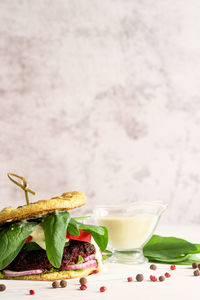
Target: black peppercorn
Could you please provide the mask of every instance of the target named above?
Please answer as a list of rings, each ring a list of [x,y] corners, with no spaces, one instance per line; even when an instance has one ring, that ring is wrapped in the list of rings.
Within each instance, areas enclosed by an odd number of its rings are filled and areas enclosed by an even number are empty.
[[[193,272],[194,276],[199,276],[200,274],[199,270],[196,270]]]
[[[165,279],[165,277],[163,276],[159,276],[159,281],[164,281]]]
[[[158,267],[154,264],[150,265],[150,267],[151,270],[156,270],[157,268]]]
[[[140,282],[144,280],[144,276],[141,274],[137,274],[136,279],[139,283]]]
[[[52,287],[55,288],[59,288],[59,282],[58,281],[54,281],[52,284]]]
[[[192,263],[192,268],[195,269],[198,267],[198,263],[197,262],[193,262],[195,263]]]
[[[81,285],[86,285],[87,283],[87,279],[84,277],[80,278],[80,281],[79,281]]]
[[[5,291],[6,290],[6,286],[4,284],[0,284],[0,292]]]
[[[60,285],[63,289],[64,288],[67,286],[67,281],[63,280],[60,281]]]

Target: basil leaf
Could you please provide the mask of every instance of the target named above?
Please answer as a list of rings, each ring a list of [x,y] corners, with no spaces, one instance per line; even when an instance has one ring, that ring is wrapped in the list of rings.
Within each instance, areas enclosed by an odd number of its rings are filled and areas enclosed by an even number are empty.
[[[37,223],[29,222],[18,222],[12,224],[4,229],[0,231],[0,270],[4,269],[5,267],[11,263],[18,254],[23,246],[27,237],[32,233],[37,225]]]
[[[64,212],[54,213],[54,214],[47,216],[44,220],[43,218],[42,226],[45,236],[46,250],[47,256],[50,262],[54,267],[59,268],[61,264],[63,254],[63,250],[65,245],[66,239],[66,235],[68,224],[70,220],[70,214],[66,211]]]
[[[193,244],[183,239],[172,237],[164,237],[157,235],[153,235],[152,237],[144,247],[143,250],[144,255],[148,257],[153,257],[163,259],[167,257],[168,258],[172,258],[180,256],[186,254],[190,253],[197,250],[197,247]]]

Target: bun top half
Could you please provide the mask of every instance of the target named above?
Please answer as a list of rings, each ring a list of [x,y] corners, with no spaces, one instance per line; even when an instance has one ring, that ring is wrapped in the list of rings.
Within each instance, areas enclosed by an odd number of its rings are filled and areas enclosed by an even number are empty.
[[[12,222],[37,218],[47,215],[57,210],[69,210],[85,205],[87,201],[86,200],[86,196],[82,193],[78,191],[71,191],[73,192],[68,192],[64,193],[60,196],[57,196],[52,198],[48,200],[40,200],[36,202],[16,208],[11,207],[7,207],[0,211],[0,225],[2,225],[6,223],[7,222]]]

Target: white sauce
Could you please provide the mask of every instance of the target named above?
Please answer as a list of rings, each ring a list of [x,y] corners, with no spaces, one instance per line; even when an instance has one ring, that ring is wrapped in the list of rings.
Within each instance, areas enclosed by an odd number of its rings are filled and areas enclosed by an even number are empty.
[[[97,262],[98,268],[101,269],[103,265],[102,260],[102,255],[98,246],[92,237],[91,242],[91,244],[93,244],[96,250],[95,257],[95,258]]]
[[[119,250],[124,250],[141,248],[151,234],[157,222],[158,218],[156,215],[144,214],[139,215],[112,215],[104,217],[99,218],[98,221],[99,225],[105,226],[108,228],[109,240],[112,247]]]
[[[44,232],[41,225],[39,225],[41,224],[37,225],[35,229],[32,233],[31,235],[32,239],[31,242],[35,242],[36,243],[42,248],[45,250],[46,250],[45,238],[44,233]]]

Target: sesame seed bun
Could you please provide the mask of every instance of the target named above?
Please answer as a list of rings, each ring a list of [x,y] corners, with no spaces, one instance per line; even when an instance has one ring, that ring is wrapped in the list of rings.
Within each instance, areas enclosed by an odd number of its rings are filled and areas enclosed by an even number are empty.
[[[70,210],[81,206],[85,204],[86,204],[86,198],[84,194],[80,192],[76,191],[72,191],[74,192],[68,192],[64,193],[60,196],[54,197],[48,200],[40,200],[36,202],[16,208],[11,207],[7,207],[0,211],[0,225],[1,225],[7,222],[10,222],[22,220],[32,219],[47,215],[47,214],[51,213],[56,210]]]
[[[51,281],[58,280],[69,279],[85,277],[93,273],[94,270],[98,270],[97,268],[93,267],[94,268],[90,268],[78,270],[66,270],[49,273],[43,274],[45,273],[39,274],[30,275],[20,276],[11,277],[9,276],[4,276],[3,280],[4,279],[16,280],[25,280],[44,281]]]

